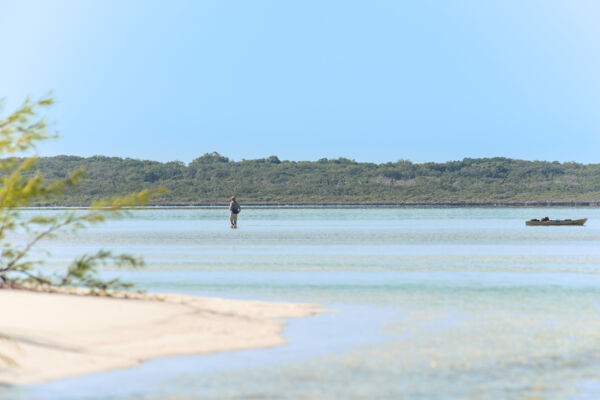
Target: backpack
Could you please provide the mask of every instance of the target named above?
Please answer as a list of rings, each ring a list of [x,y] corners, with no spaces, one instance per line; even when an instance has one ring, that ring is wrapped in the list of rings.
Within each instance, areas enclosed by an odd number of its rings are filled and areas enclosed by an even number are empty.
[[[241,208],[240,207],[237,203],[236,206],[235,204],[231,210],[233,214],[237,214],[239,213]]]

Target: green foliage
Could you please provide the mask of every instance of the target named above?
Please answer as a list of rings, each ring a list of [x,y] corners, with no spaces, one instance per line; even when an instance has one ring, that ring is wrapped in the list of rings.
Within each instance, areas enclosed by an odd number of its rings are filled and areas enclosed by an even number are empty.
[[[217,153],[208,153],[187,165],[180,162],[160,162],[97,156],[86,158],[67,156],[40,158],[38,168],[45,179],[52,182],[68,177],[68,171],[84,168],[89,174],[75,187],[69,186],[64,196],[59,198],[38,198],[32,205],[53,205],[86,206],[92,204],[94,198],[121,195],[133,190],[139,191],[158,185],[169,189],[168,193],[155,199],[152,203],[163,205],[198,205],[227,203],[230,195],[236,195],[245,203],[278,204],[295,203],[353,203],[436,204],[508,204],[600,202],[600,164],[588,164],[529,161],[500,158],[466,159],[441,163],[412,163],[406,159],[382,164],[362,163],[343,158],[333,159],[323,158],[314,162],[281,160],[275,156],[259,159],[234,162]]]
[[[97,267],[108,262],[121,266],[136,267],[143,265],[142,259],[128,255],[114,255],[106,251],[100,251],[93,255],[85,255],[75,260],[63,275],[45,276],[37,268],[44,262],[30,257],[31,250],[43,239],[52,237],[64,231],[75,231],[103,221],[109,217],[123,216],[130,208],[146,204],[151,196],[164,194],[164,190],[147,188],[136,193],[112,197],[109,201],[89,201],[90,208],[84,212],[68,211],[56,216],[38,216],[23,218],[20,213],[22,208],[33,204],[61,202],[65,194],[75,188],[85,176],[84,166],[65,163],[47,180],[43,178],[38,169],[40,159],[36,156],[21,158],[14,157],[14,153],[27,153],[34,149],[37,142],[57,137],[50,133],[45,119],[38,117],[41,110],[52,105],[53,101],[49,95],[36,102],[27,100],[23,106],[5,118],[0,118],[0,156],[6,157],[0,161],[1,184],[0,189],[0,281],[3,285],[14,286],[30,283],[39,285],[80,286],[101,290],[127,288],[128,284],[116,280],[104,281],[97,277]],[[15,245],[13,238],[17,232],[26,232],[27,241]]]
[[[229,160],[228,158],[220,155],[220,154],[216,152],[211,152],[213,153],[207,153],[200,157],[194,160],[193,163],[204,164],[226,163],[230,161]]]
[[[105,265],[109,263],[120,267],[124,266],[133,267],[143,266],[143,259],[126,254],[114,255],[110,251],[100,250],[96,254],[90,255],[83,255],[73,261],[67,272],[57,284],[61,286],[81,286],[105,291],[109,289],[128,289],[132,287],[131,283],[121,282],[118,278],[106,281],[98,278],[97,273],[97,267],[100,265]]]

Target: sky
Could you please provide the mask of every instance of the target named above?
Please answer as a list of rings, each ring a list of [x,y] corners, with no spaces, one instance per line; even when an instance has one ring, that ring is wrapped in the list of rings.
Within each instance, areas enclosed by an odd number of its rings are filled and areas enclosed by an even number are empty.
[[[52,90],[57,103],[47,114],[62,137],[39,147],[40,155],[103,155],[188,163],[205,153],[216,151],[234,160],[261,158],[274,155],[287,160],[312,160],[341,157],[378,163],[406,159],[414,162],[459,160],[468,157],[507,157],[534,160],[600,163],[600,1],[465,0],[424,1],[376,0],[230,1],[77,0],[0,0],[0,98],[5,98],[4,116],[20,105],[28,95],[37,98]]]

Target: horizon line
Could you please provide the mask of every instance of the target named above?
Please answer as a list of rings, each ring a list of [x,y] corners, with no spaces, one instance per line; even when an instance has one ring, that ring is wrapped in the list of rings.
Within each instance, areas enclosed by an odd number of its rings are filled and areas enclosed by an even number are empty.
[[[311,160],[299,160],[279,159],[277,155],[272,155],[264,157],[235,160],[217,152],[207,152],[195,158],[191,161],[187,162],[180,160],[159,161],[154,159],[123,156],[116,156],[97,154],[86,156],[70,154],[43,155],[37,154],[32,156],[43,158],[64,157],[75,157],[85,159],[97,157],[110,158],[116,158],[124,160],[129,159],[139,161],[146,161],[162,163],[181,163],[187,166],[193,162],[203,157],[209,156],[221,157],[227,159],[220,162],[230,162],[237,163],[247,161],[267,160],[272,159],[274,163],[283,162],[299,163],[306,162],[316,163],[321,162],[339,161],[360,164],[373,164],[377,165],[394,164],[405,162],[412,164],[444,164],[458,162],[463,162],[466,160],[491,160],[498,159],[514,161],[541,162],[559,164],[599,165],[600,161],[595,163],[591,162],[569,161],[548,160],[515,158],[504,156],[472,157],[464,157],[461,159],[454,159],[443,161],[414,161],[407,158],[400,158],[395,161],[376,162],[374,161],[360,161],[342,156],[335,158],[331,158],[323,157],[319,159]],[[16,156],[20,158],[26,156]]]

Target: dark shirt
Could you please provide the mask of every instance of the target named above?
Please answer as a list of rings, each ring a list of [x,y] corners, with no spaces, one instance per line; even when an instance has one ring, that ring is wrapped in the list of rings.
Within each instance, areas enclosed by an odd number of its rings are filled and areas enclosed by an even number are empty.
[[[241,209],[241,208],[238,202],[236,201],[232,201],[230,204],[229,210],[232,212],[237,213],[239,213]],[[234,212],[235,209],[238,212]]]

